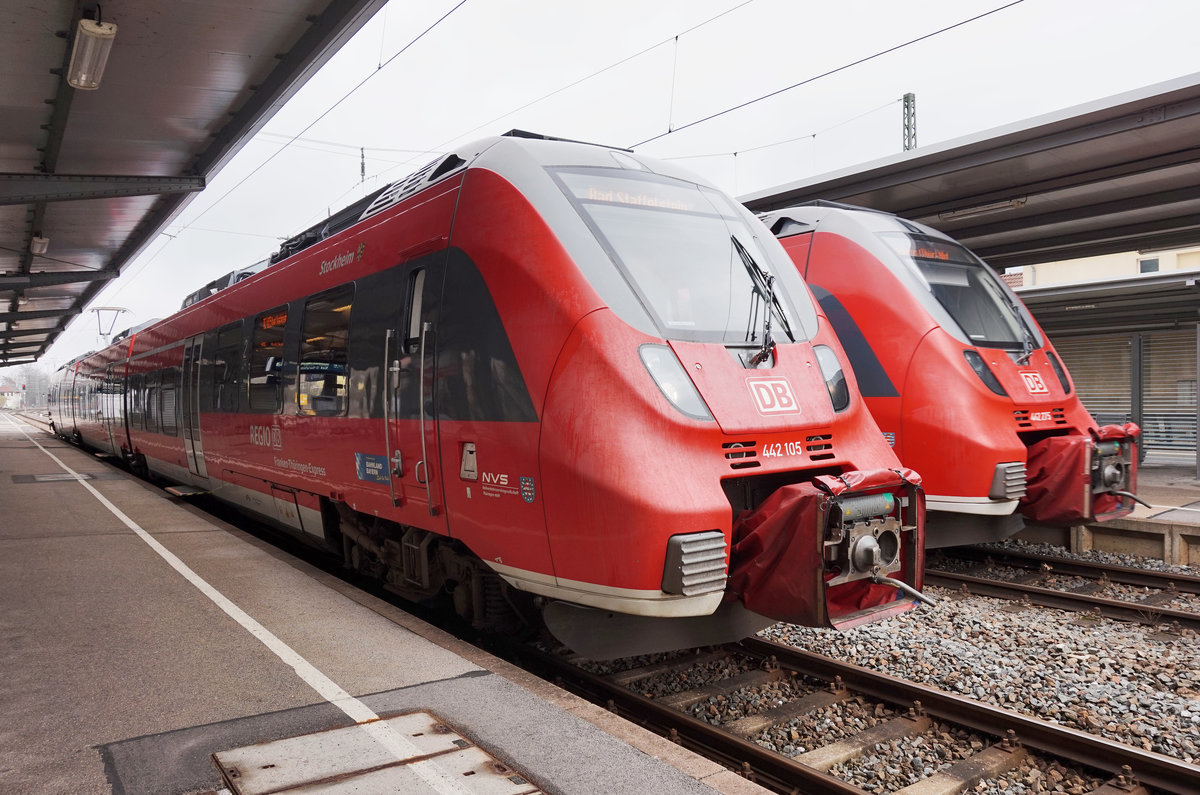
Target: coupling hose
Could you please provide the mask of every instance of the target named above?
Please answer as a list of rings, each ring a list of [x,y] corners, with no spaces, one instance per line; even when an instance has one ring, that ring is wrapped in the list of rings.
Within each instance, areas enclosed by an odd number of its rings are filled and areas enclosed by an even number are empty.
[[[883,574],[877,571],[872,576],[872,581],[878,584],[888,585],[897,588],[907,595],[917,600],[932,606],[936,605],[936,601],[922,593],[906,583],[899,580],[882,575]]]

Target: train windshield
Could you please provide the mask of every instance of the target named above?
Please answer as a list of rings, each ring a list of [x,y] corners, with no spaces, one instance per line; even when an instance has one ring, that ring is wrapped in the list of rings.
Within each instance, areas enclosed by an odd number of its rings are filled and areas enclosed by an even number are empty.
[[[771,334],[778,343],[807,339],[808,315],[797,312],[796,301],[810,300],[795,268],[781,267],[763,246],[742,212],[723,194],[696,184],[647,172],[607,168],[555,168],[551,172],[667,339],[761,345],[769,310],[771,318]]]
[[[879,235],[902,259],[914,266],[933,296],[952,317],[973,344],[986,347],[1009,348],[1022,348],[1033,342],[1032,335],[1021,316],[1016,303],[993,271],[966,248],[951,241],[910,233],[888,232]]]

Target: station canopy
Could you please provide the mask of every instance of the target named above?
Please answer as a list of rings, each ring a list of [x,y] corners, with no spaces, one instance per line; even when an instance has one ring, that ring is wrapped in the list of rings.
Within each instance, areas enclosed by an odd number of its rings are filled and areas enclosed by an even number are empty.
[[[31,362],[42,356],[67,325],[136,257],[312,74],[382,6],[386,0],[265,0],[251,4],[119,0],[98,4],[79,0],[13,5],[0,32],[0,92],[5,110],[0,116],[0,366]],[[1121,251],[1162,249],[1200,243],[1200,80],[1199,74],[742,198],[752,210],[765,211],[819,198],[864,205],[927,223],[964,242],[997,268]],[[99,88],[73,89],[67,78],[82,18],[93,28],[114,22],[117,29]]]
[[[1193,75],[841,171],[773,188],[741,198],[753,211],[777,210],[816,199],[875,208],[927,224],[957,239],[1001,272],[1011,267],[1131,251],[1147,252],[1200,245],[1200,74]],[[1168,273],[1018,289],[1018,293],[1050,335],[1190,327],[1200,321],[1200,273]]]
[[[36,361],[91,300],[131,262],[298,89],[384,4],[385,0],[260,0],[253,2],[110,0],[101,4],[79,0],[9,3],[0,30],[0,104],[0,367]],[[87,87],[96,70],[83,56],[106,46],[110,48],[97,88]]]
[[[929,147],[922,147],[885,159],[740,197],[755,212],[775,210],[818,199],[865,206],[927,224],[955,238],[1002,272],[1009,267],[1120,252],[1176,248],[1200,244],[1200,73]]]

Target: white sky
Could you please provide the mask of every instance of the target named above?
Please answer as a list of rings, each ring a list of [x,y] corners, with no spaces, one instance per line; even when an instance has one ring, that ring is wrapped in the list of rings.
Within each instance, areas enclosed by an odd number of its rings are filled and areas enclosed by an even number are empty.
[[[1200,28],[1200,3],[1189,0],[929,0],[606,0],[587,4],[568,0],[467,0],[455,9],[458,0],[391,0],[264,129],[92,305],[127,307],[114,326],[118,330],[173,313],[186,295],[219,275],[267,257],[284,240],[378,187],[402,177],[455,145],[515,128],[626,147],[994,10],[986,16],[704,123],[658,138],[636,149],[656,157],[674,159],[736,196],[896,154],[902,149],[901,96],[916,94],[918,144],[923,147],[1196,72],[1195,37]],[[84,312],[40,362],[50,368],[99,345],[97,314]],[[454,8],[441,23],[393,60],[397,53]],[[366,180],[360,180],[360,147],[365,149]],[[100,314],[106,332],[114,313]]]

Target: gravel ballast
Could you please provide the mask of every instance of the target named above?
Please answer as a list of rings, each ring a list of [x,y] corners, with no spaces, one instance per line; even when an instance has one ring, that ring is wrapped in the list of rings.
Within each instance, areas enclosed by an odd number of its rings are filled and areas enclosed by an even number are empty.
[[[763,631],[761,637],[845,660],[913,681],[1194,763],[1200,758],[1200,639],[1191,630],[1177,636],[1165,635],[1158,628],[1101,619],[1080,620],[1080,616],[1057,610],[1034,608],[1013,612],[1001,609],[1004,601],[974,596],[962,598],[933,587],[929,591],[940,602],[933,608],[923,606],[890,620],[864,625],[845,632],[780,624]]]

